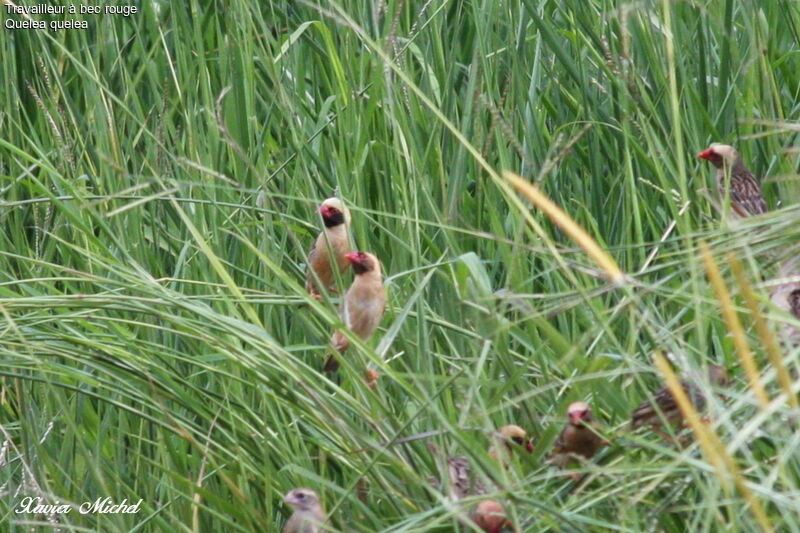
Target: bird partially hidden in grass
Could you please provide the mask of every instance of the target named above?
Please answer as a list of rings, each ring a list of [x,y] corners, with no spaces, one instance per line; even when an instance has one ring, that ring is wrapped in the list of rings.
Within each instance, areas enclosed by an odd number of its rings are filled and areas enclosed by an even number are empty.
[[[671,391],[665,387],[660,390],[654,395],[640,404],[633,412],[631,425],[634,430],[646,426],[651,428],[658,434],[667,440],[674,440],[662,431],[665,422],[672,426],[683,425],[684,419]],[[705,395],[698,385],[690,380],[685,379],[680,382],[683,389],[695,409],[699,412],[705,411],[707,403]],[[710,365],[708,369],[708,379],[711,386],[723,387],[729,383],[728,371],[723,367],[718,365]]]
[[[340,316],[346,328],[366,342],[374,333],[380,324],[386,306],[386,294],[383,284],[380,262],[375,255],[364,252],[351,252],[344,255],[346,259],[351,265],[355,273],[355,278],[344,296],[340,310]],[[349,339],[340,331],[334,331],[331,342],[334,349],[340,354],[344,353],[349,345]],[[339,369],[339,362],[335,355],[331,355],[326,362],[324,367],[325,371],[334,372]]]
[[[775,287],[771,294],[771,301],[779,309],[792,315],[795,319],[800,320],[800,281],[787,281]],[[786,348],[791,349],[800,346],[800,327],[794,324],[783,322],[780,327],[779,333],[780,339]],[[779,272],[782,277],[800,277],[800,256],[795,256],[783,263]],[[800,251],[794,251],[800,255]]]
[[[293,508],[294,512],[286,523],[282,531],[284,533],[320,533],[324,531],[325,524],[327,521],[327,516],[323,510],[320,503],[319,498],[313,490],[306,488],[295,488],[287,493],[284,498],[284,502]]]
[[[308,256],[306,280],[306,290],[316,299],[321,298],[320,291],[320,286],[332,291],[335,282],[337,270],[340,276],[350,264],[345,257],[351,250],[349,231],[351,219],[349,211],[339,198],[332,197],[325,200],[321,205],[318,210],[325,227],[315,241]],[[335,261],[335,265],[331,265],[331,257]]]
[[[485,483],[475,475],[470,460],[465,456],[445,457],[451,493],[454,499],[459,500],[466,497],[485,494],[489,492]],[[524,429],[516,425],[507,425],[500,428],[494,438],[495,442],[488,448],[488,453],[491,458],[500,462],[504,467],[508,466],[515,449],[523,448],[529,453],[533,451],[533,445]],[[437,446],[429,442],[428,447],[434,455],[441,455]],[[441,484],[436,478],[431,478],[432,484],[437,485]]]
[[[599,423],[586,403],[582,402],[575,402],[569,405],[567,412],[568,422],[557,439],[552,453],[549,459],[550,463],[560,467],[565,468],[585,460],[591,459],[601,447],[608,444],[599,434]],[[581,474],[571,473],[567,476],[578,480]]]
[[[719,194],[723,199],[729,196],[732,210],[740,217],[744,217],[766,213],[767,205],[763,196],[760,185],[753,175],[745,166],[740,155],[732,146],[714,143],[696,156],[701,159],[707,160],[717,168],[717,178]]]
[[[486,533],[502,533],[506,531],[514,531],[513,525],[506,515],[505,510],[501,503],[496,500],[491,499],[487,499],[480,502],[472,512],[471,515],[473,522]]]

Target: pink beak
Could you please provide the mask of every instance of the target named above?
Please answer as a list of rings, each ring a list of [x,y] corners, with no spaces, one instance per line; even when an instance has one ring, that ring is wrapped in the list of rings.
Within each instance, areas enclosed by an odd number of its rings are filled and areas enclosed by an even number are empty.
[[[534,446],[531,440],[528,440],[525,445],[525,447],[528,453],[532,453],[534,449]]]
[[[323,217],[327,217],[329,214],[329,206],[325,205],[321,205],[318,210],[319,214]]]
[[[355,264],[359,263],[360,259],[359,252],[350,252],[344,255],[344,256],[350,263]]]
[[[580,422],[582,420],[583,416],[583,412],[578,412],[574,413],[570,413],[569,415],[570,421],[572,424],[576,424]]]
[[[709,148],[697,154],[697,158],[708,160],[710,160],[714,154],[713,148]]]

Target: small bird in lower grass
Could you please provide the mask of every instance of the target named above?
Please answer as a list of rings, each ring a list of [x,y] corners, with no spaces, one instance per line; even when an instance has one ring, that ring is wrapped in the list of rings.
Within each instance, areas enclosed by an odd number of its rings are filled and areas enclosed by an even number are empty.
[[[492,499],[488,499],[480,502],[472,512],[472,521],[486,533],[501,533],[505,531],[514,531],[513,525],[506,515],[504,507],[497,501]]]
[[[344,296],[340,311],[341,318],[347,328],[364,341],[368,340],[378,328],[385,310],[386,300],[386,294],[383,284],[380,262],[375,255],[364,252],[351,252],[344,255],[346,260],[351,264],[356,276],[354,280]],[[349,347],[349,340],[341,331],[335,331],[330,342],[334,349],[341,354]],[[325,364],[325,371],[335,372],[339,366],[339,360],[334,356],[330,356]]]
[[[458,500],[469,496],[485,494],[489,491],[483,481],[476,476],[473,470],[471,461],[465,456],[446,457],[450,487],[453,497]],[[499,429],[495,438],[501,442],[489,446],[488,453],[492,459],[500,461],[506,468],[516,447],[524,448],[528,453],[533,452],[533,446],[524,429],[515,425],[506,425]],[[438,447],[431,443],[428,448],[435,454],[439,453]],[[433,477],[432,482],[438,485],[438,481]]]
[[[780,309],[790,314],[795,318],[800,320],[800,281],[787,281],[775,287],[771,294],[771,300],[774,305]],[[800,327],[794,324],[783,322],[780,326],[779,334],[782,343],[789,349],[800,346]],[[800,277],[800,256],[795,256],[782,264],[779,273],[781,277]]]
[[[349,234],[349,229],[351,217],[349,211],[340,199],[333,197],[325,200],[321,205],[318,211],[325,227],[314,242],[308,257],[308,265],[306,279],[306,290],[315,298],[320,299],[320,285],[326,289],[332,289],[335,282],[336,272],[343,273],[349,264],[345,256],[351,249]],[[332,267],[331,263],[331,257],[336,262]]]
[[[492,459],[502,461],[500,462],[507,467],[514,449],[514,445],[525,448],[529,454],[534,450],[533,444],[528,438],[525,430],[519,426],[511,424],[503,426],[497,431],[498,435],[494,440],[498,441],[489,448],[488,453]]]
[[[717,169],[717,179],[720,196],[724,199],[728,194],[728,182],[730,186],[729,193],[732,210],[740,217],[744,217],[766,213],[767,205],[763,196],[760,185],[753,175],[745,166],[740,155],[732,146],[714,143],[708,148],[697,155],[696,157],[710,161]]]
[[[649,426],[657,433],[666,439],[671,440],[662,430],[664,421],[673,426],[684,423],[684,419],[671,391],[666,386],[649,399],[643,402],[632,412],[632,426],[634,430],[640,427]],[[694,407],[699,412],[705,411],[707,400],[703,392],[697,384],[683,379],[681,384],[684,391]],[[730,380],[726,369],[718,365],[710,365],[708,369],[708,376],[710,384],[719,387],[725,386]]]
[[[294,512],[285,525],[283,529],[283,533],[320,533],[324,531],[324,526],[327,521],[327,517],[321,506],[318,495],[312,490],[307,488],[295,488],[286,494],[284,498],[284,502],[293,508]]]
[[[552,453],[549,462],[563,468],[579,462],[580,458],[589,459],[594,456],[601,447],[607,444],[598,433],[599,424],[588,405],[583,402],[574,402],[567,408],[568,422],[557,439]],[[580,474],[567,474],[574,479],[580,478]]]

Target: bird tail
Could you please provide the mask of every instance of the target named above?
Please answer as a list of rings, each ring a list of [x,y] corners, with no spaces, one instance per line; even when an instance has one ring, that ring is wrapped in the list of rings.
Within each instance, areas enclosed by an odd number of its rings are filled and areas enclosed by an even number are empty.
[[[325,362],[323,369],[326,372],[337,372],[339,368],[340,364],[338,358],[334,355],[329,355]]]
[[[335,331],[332,337],[331,342],[332,347],[340,354],[346,351],[349,345],[349,341],[340,331]],[[329,356],[325,363],[324,370],[327,372],[336,372],[339,367],[339,362],[335,354]]]

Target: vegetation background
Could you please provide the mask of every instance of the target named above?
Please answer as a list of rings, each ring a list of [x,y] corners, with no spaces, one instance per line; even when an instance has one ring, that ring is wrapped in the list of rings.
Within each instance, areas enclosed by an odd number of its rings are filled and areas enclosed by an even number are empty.
[[[771,325],[792,320],[767,303],[779,260],[797,239],[800,90],[800,4],[794,1],[430,0],[219,2],[146,0],[134,16],[70,15],[34,18],[88,21],[87,30],[0,31],[0,520],[3,531],[278,531],[289,514],[281,496],[294,486],[314,487],[332,516],[331,531],[474,531],[459,521],[466,511],[428,484],[441,470],[425,444],[472,458],[477,468],[498,480],[498,494],[521,531],[800,531],[800,439],[793,410],[775,377],[754,322],[761,312]],[[302,288],[306,252],[321,225],[314,208],[335,193],[352,209],[354,242],[382,258],[391,303],[373,343],[352,349],[337,379],[320,373],[330,332],[338,323],[334,301],[312,302]],[[651,362],[656,351],[670,353],[677,372],[724,363],[736,380],[724,399],[713,402],[714,431],[725,445],[704,454],[693,439],[684,447],[627,428],[631,410],[662,383]],[[736,144],[763,185],[772,211],[764,217],[729,223],[719,216],[712,168],[693,157],[713,140]],[[582,469],[590,475],[580,487],[544,463],[571,400],[590,401],[612,445]],[[624,286],[612,286],[585,252],[503,181],[500,170],[513,170],[538,186],[602,244],[629,277]],[[77,504],[101,498],[144,500],[139,514],[29,515],[14,513],[24,495]],[[503,472],[486,457],[489,431],[511,421],[529,430],[537,448]],[[720,310],[737,311],[771,401],[758,403]],[[697,251],[707,241],[734,299],[730,306],[719,300]],[[740,259],[757,299],[754,314],[729,272],[729,253]],[[374,393],[362,384],[367,364],[382,374]],[[431,431],[434,437],[384,447],[387,441]],[[783,352],[787,364],[797,361],[797,348]]]

